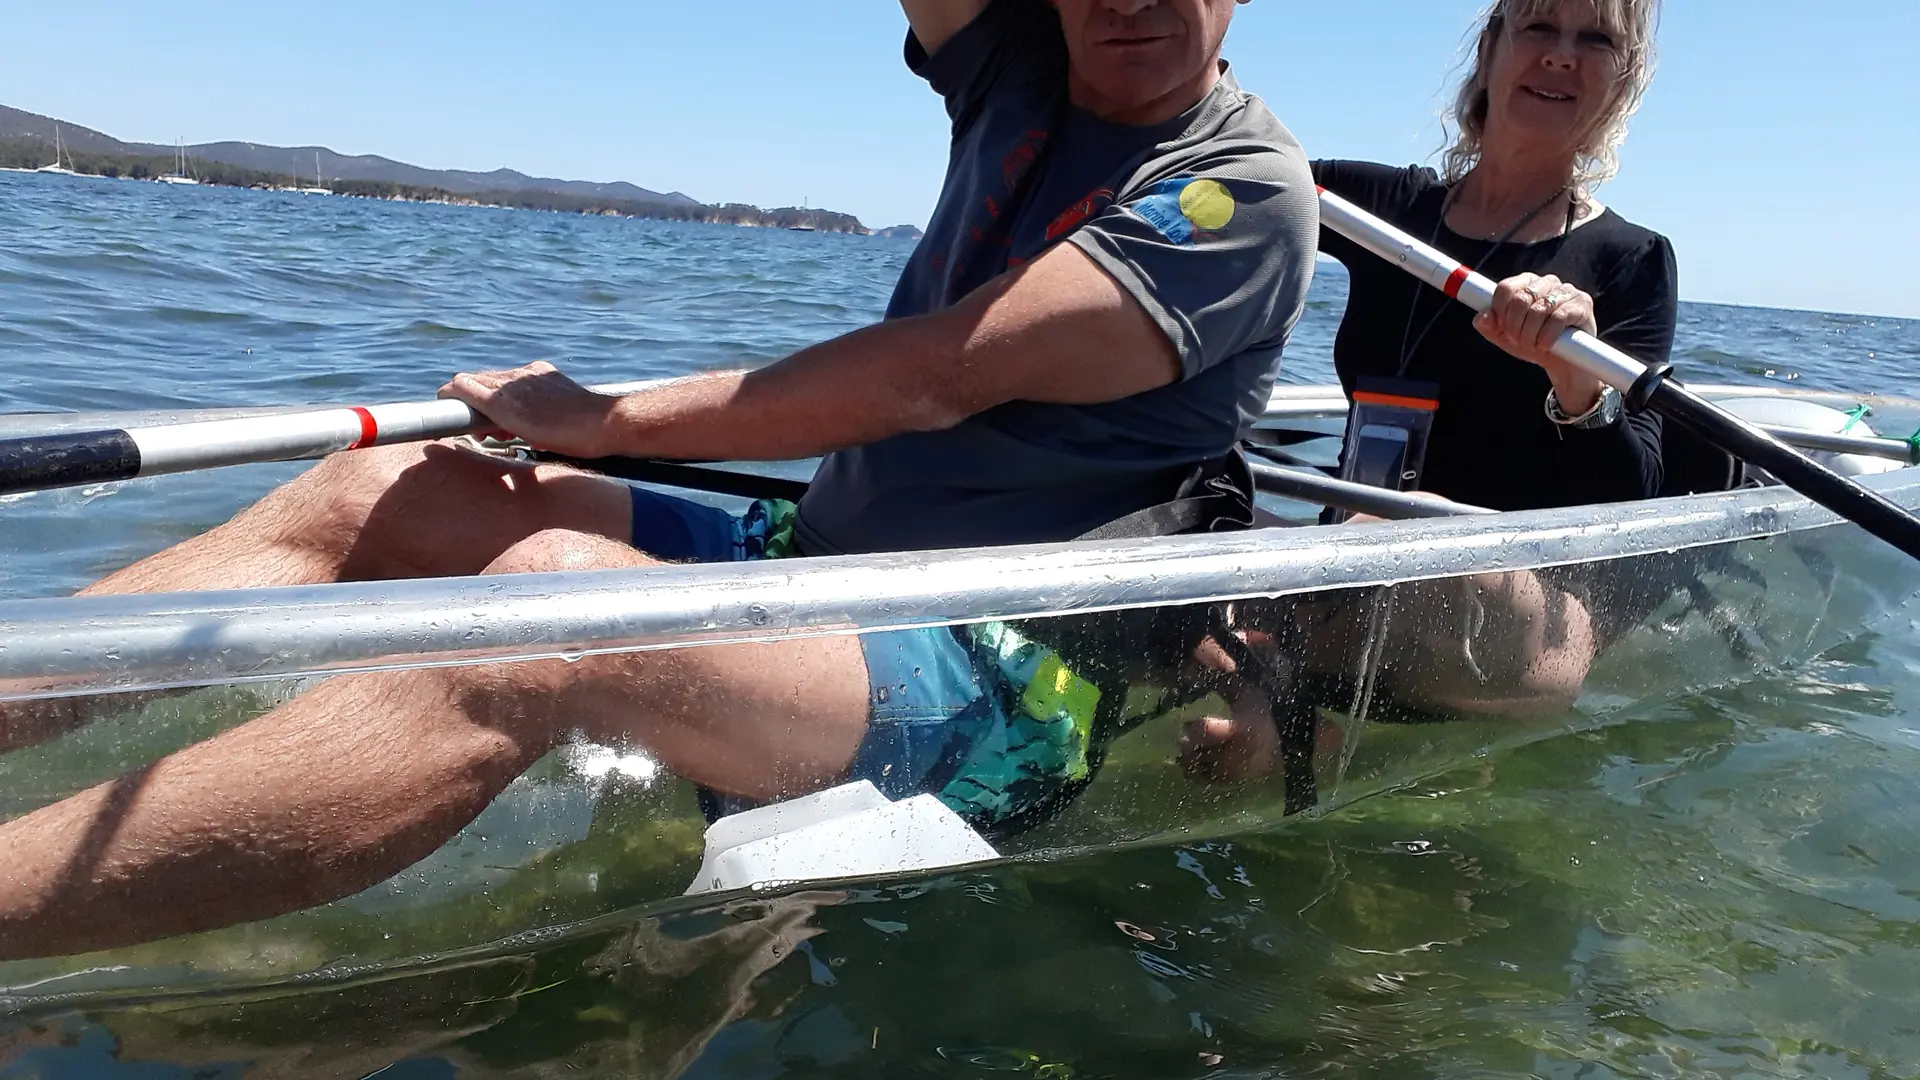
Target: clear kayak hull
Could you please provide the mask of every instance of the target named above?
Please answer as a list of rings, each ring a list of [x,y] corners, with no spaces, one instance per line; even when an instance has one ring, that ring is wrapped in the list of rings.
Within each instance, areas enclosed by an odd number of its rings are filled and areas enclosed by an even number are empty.
[[[1043,633],[1046,620],[1091,612],[1254,600],[1275,623],[1329,607],[1358,614],[1316,701],[1312,817],[1502,749],[1629,715],[1638,705],[1732,682],[1816,656],[1905,608],[1920,589],[1920,567],[1783,491],[1757,491],[1635,506],[1114,545],[765,565],[730,575],[682,566],[649,577],[540,582],[488,593],[469,582],[397,583],[378,599],[364,585],[144,600],[148,608],[73,600],[0,603],[5,693],[17,702],[79,692],[194,686],[41,745],[0,755],[0,818],[22,814],[242,722],[313,682],[376,669],[744,641],[964,620],[1010,619]],[[350,982],[424,964],[450,967],[585,932],[634,909],[676,912],[728,900],[683,896],[701,863],[705,825],[694,789],[633,750],[580,744],[547,756],[446,846],[394,878],[344,900],[262,922],[88,956],[0,964],[0,1008],[34,1011],[89,1001],[224,988]],[[1114,741],[1089,787],[1044,821],[992,839],[1002,858],[1051,859],[1081,851],[1229,836],[1283,821],[1290,777],[1215,787],[1189,780],[1175,759],[1182,721],[1221,704],[1204,698],[1159,714],[1148,686],[1135,704],[1146,720]],[[1464,715],[1441,704],[1410,716],[1400,701],[1419,687],[1459,682],[1460,657],[1444,646],[1473,615],[1475,590],[1540,572],[1586,578],[1580,605],[1608,639],[1570,707]],[[1907,506],[1920,500],[1920,478],[1904,470],[1871,481]],[[346,634],[328,618],[395,619],[379,636]],[[548,620],[544,641],[512,637],[516,619]],[[583,591],[598,603],[555,609]],[[580,612],[577,623],[554,622],[555,610]],[[491,602],[478,623],[461,617]]]

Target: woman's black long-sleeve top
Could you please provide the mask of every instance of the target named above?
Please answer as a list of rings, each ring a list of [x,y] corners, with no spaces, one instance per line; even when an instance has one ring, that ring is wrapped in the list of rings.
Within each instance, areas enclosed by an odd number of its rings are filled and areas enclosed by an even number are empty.
[[[1590,430],[1555,425],[1542,408],[1551,383],[1544,370],[1505,353],[1472,327],[1473,312],[1333,232],[1322,229],[1321,251],[1346,265],[1352,288],[1334,352],[1338,375],[1350,397],[1358,377],[1395,375],[1439,385],[1438,401],[1420,487],[1457,501],[1504,510],[1637,500],[1659,494],[1663,476],[1661,419],[1650,413],[1628,414],[1607,428]],[[1555,239],[1500,246],[1455,235],[1440,221],[1447,187],[1431,169],[1390,167],[1361,162],[1319,161],[1312,166],[1318,184],[1437,247],[1497,281],[1525,272],[1552,275],[1593,295],[1599,338],[1648,364],[1666,361],[1673,343],[1677,312],[1677,267],[1670,241],[1609,211]]]

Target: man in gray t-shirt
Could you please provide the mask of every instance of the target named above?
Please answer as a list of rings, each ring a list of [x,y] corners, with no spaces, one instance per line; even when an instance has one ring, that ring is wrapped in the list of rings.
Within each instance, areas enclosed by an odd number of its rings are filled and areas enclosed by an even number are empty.
[[[646,566],[664,560],[770,557],[792,549],[816,553],[1067,539],[1172,495],[1176,479],[1229,450],[1257,412],[1306,291],[1318,228],[1314,193],[1302,151],[1259,102],[1238,89],[1219,57],[1235,0],[903,0],[912,28],[908,59],[944,97],[953,123],[953,162],[929,233],[903,276],[888,319],[755,371],[713,373],[618,398],[588,393],[547,365],[458,377],[444,389],[531,443],[574,456],[763,460],[829,455],[801,508],[759,503],[743,519],[559,466],[530,466],[445,446],[372,449],[337,455],[221,527],[103,579],[95,594],[305,584],[342,580]],[[637,744],[705,790],[710,813],[865,778],[894,798],[929,791],[976,822],[1010,829],[1068,798],[1098,762],[1092,735],[1106,691],[991,625],[338,677],[214,739],[0,826],[0,959],[104,948],[269,915],[355,893],[423,858],[472,820],[513,779],[577,731],[596,742]],[[111,700],[0,703],[0,753],[116,710]]]
[[[1227,453],[1262,413],[1284,344],[1301,311],[1312,268],[1318,207],[1305,155],[1283,125],[1223,69],[1202,96],[1148,113],[1146,124],[1073,89],[1064,17],[1092,23],[1086,36],[1155,33],[1162,24],[1111,13],[1135,5],[1065,4],[1059,12],[1041,0],[996,0],[931,51],[918,35],[908,40],[907,63],[943,96],[954,127],[946,182],[926,235],[899,281],[888,314],[896,320],[949,309],[1066,244],[1056,257],[1097,266],[1164,338],[1178,369],[1165,371],[1161,383],[1118,397],[1100,392],[1097,369],[1071,394],[1000,401],[949,426],[903,433],[829,454],[799,510],[799,538],[806,549],[826,553],[1068,540],[1133,511],[1169,499],[1184,468]]]

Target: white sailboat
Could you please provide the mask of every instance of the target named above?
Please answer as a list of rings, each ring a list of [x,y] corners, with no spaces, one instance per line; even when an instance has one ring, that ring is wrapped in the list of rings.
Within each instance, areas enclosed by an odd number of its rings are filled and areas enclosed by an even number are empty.
[[[157,178],[159,182],[180,185],[197,185],[201,182],[190,175],[188,171],[186,155],[184,149],[184,140],[182,139],[177,143],[175,168],[174,172]]]
[[[332,195],[332,191],[324,185],[324,179],[321,174],[320,163],[320,153],[315,151],[316,187],[303,187],[295,189],[301,193],[309,194]]]
[[[61,175],[79,175],[73,169],[62,165],[63,147],[59,127],[55,124],[56,148],[55,161],[51,164],[41,167],[35,171],[42,173]],[[66,159],[70,164],[71,156],[67,154]]]

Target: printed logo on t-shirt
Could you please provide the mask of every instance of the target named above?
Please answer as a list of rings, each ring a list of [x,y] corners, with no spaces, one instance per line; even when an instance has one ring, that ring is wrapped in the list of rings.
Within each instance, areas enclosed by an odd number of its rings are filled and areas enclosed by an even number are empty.
[[[1158,183],[1150,193],[1130,206],[1133,211],[1170,241],[1183,245],[1193,243],[1199,233],[1219,232],[1231,221],[1237,205],[1223,182],[1211,179],[1175,178]]]
[[[1102,188],[1091,193],[1071,206],[1050,223],[1044,236],[1049,243],[1069,233],[1097,215],[1111,204],[1115,197],[1113,190]]]

